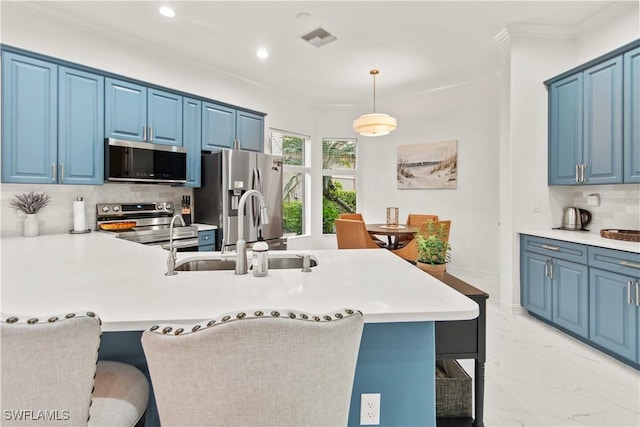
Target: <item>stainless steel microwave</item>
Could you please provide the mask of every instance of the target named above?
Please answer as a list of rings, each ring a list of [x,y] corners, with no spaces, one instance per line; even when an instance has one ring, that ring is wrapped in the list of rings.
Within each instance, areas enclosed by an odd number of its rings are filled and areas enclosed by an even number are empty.
[[[105,181],[118,182],[161,183],[186,183],[186,149],[182,147],[149,143],[129,141],[107,138],[105,142]]]

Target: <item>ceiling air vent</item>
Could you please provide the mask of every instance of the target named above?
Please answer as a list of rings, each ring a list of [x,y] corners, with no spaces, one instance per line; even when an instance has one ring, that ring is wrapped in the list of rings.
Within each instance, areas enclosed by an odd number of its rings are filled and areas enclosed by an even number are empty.
[[[301,36],[301,38],[313,45],[317,47],[320,47],[324,45],[337,39],[337,38],[322,28],[318,28],[310,32]]]

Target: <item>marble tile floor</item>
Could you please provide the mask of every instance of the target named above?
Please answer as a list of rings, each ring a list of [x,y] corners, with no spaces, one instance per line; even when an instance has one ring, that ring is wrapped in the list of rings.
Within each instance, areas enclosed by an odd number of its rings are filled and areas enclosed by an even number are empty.
[[[489,302],[487,306],[487,358],[485,378],[485,423],[486,427],[503,426],[640,426],[640,372],[606,355],[526,314],[510,314],[503,311],[494,303]],[[460,360],[461,365],[472,375],[473,371],[473,361]]]

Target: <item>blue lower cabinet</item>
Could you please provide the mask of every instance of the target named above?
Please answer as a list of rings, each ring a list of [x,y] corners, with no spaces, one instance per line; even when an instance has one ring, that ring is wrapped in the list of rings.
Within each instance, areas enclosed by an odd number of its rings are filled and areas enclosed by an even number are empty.
[[[552,320],[552,290],[551,279],[549,276],[549,270],[550,258],[540,254],[525,251],[522,253],[521,266],[521,301],[523,306],[529,311],[548,320]]]
[[[199,239],[199,251],[214,251],[215,239],[215,230],[207,230],[205,231],[199,231],[198,235]]]
[[[590,337],[591,341],[629,360],[638,361],[638,307],[636,303],[636,283],[639,279],[608,271],[592,268],[590,272],[590,290],[591,302]]]
[[[558,325],[584,338],[588,338],[589,330],[589,290],[588,286],[589,282],[588,266],[562,260],[553,260],[552,268],[553,282],[552,287],[553,291],[553,313],[552,320]]]

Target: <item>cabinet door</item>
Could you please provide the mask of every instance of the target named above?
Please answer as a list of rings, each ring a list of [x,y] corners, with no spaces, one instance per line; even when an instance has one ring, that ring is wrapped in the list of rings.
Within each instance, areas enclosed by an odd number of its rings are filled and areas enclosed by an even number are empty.
[[[584,71],[584,159],[586,184],[607,184],[622,183],[622,57],[619,56]]]
[[[590,337],[591,341],[629,360],[636,360],[637,342],[637,309],[635,304],[629,302],[629,298],[635,298],[633,285],[629,290],[628,282],[631,277],[591,267],[589,280],[590,292]]]
[[[236,130],[236,111],[235,109],[211,103],[203,103],[202,136],[202,149],[205,150],[215,151],[221,148],[232,148]]]
[[[11,53],[3,52],[2,61],[2,181],[16,183],[55,183],[57,171],[57,65]]]
[[[588,339],[589,316],[588,283],[589,278],[587,266],[562,260],[554,259],[552,270],[553,279],[552,283],[553,293],[553,322],[562,327]]]
[[[549,185],[576,185],[576,166],[582,163],[583,157],[582,143],[583,133],[583,117],[582,74],[579,73],[551,84],[549,91],[549,160],[548,181]]]
[[[529,311],[549,320],[552,320],[552,297],[551,280],[547,275],[549,258],[539,254],[528,252],[523,252],[521,270],[521,301],[523,306]]]
[[[107,78],[105,82],[106,89],[105,98],[105,134],[107,138],[112,138],[143,142],[146,142],[147,137],[146,133],[147,115],[147,89],[143,86],[138,85],[131,83]]]
[[[104,140],[103,136],[104,122],[104,77],[60,66],[59,73],[59,101],[58,108],[59,116],[58,159],[59,168],[58,182],[69,184],[101,184],[104,179]]]
[[[264,120],[262,116],[242,111],[237,111],[237,123],[236,138],[239,140],[241,149],[262,152],[264,143]]]
[[[184,116],[183,129],[183,141],[184,145],[187,150],[187,181],[186,185],[189,187],[201,187],[201,152],[202,128],[201,124],[202,112],[202,104],[199,100],[184,98],[183,103]]]
[[[624,147],[624,177],[623,181],[626,183],[640,183],[640,48],[637,48],[624,55],[624,127],[623,131]]]
[[[183,127],[183,101],[182,96],[167,92],[152,89],[148,89],[148,101],[147,106],[148,110],[147,125],[148,123],[147,136],[147,141],[152,143],[179,146],[183,145],[182,139]]]

